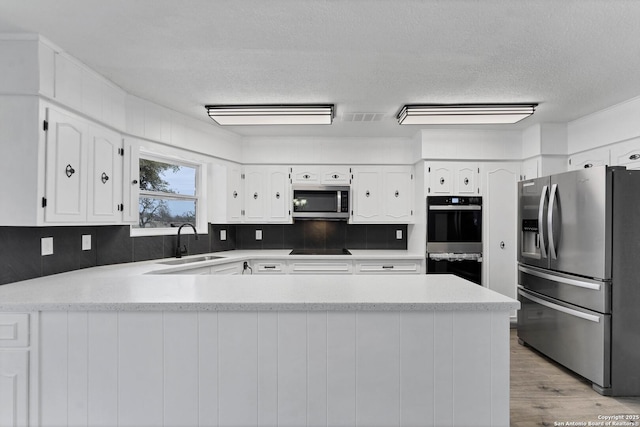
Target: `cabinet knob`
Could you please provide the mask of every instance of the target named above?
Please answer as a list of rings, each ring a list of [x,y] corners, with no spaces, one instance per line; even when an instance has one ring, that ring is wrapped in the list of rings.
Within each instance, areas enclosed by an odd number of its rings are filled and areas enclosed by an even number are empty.
[[[277,191],[275,196],[277,200],[278,199],[280,198],[280,193],[278,192]]]
[[[584,168],[589,168],[593,167],[593,164],[592,163],[588,163],[584,165]]]
[[[258,198],[258,194],[256,191],[253,196],[254,199],[257,199]]]
[[[366,198],[367,197],[370,197],[370,192],[367,190],[365,193]]]
[[[440,181],[441,186],[442,185],[445,183],[445,179],[442,177],[441,177],[439,183]]]
[[[234,191],[233,194],[233,198],[237,198],[238,194],[237,191]]]
[[[500,248],[503,249],[505,248],[505,243],[506,242],[502,241],[500,243]]]
[[[467,178],[464,179],[464,184],[467,185],[469,184],[469,179]]]
[[[633,155],[629,156],[629,160],[636,160],[640,159],[640,154],[631,154]]]
[[[134,185],[138,184],[138,180],[133,180],[132,183]]]
[[[69,164],[68,164],[65,169],[65,173],[68,178],[70,178],[75,172],[75,171],[71,165]]]
[[[304,175],[303,176],[304,179],[309,179],[310,177],[310,175],[308,174],[306,174]]]
[[[109,177],[104,171],[101,176],[101,180],[103,184],[107,184],[106,183],[109,179]]]
[[[399,192],[397,189],[394,194],[396,198],[399,197]]]
[[[332,177],[334,179],[338,179],[339,177],[339,175],[337,174],[333,174]]]

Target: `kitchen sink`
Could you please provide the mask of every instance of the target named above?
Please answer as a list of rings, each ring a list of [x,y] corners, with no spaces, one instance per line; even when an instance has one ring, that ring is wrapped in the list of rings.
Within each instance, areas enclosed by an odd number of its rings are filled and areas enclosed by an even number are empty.
[[[158,264],[171,265],[179,265],[212,260],[225,258],[221,256],[216,256],[206,255],[208,256],[203,256],[192,258],[184,258],[176,259],[168,261],[161,262]]]

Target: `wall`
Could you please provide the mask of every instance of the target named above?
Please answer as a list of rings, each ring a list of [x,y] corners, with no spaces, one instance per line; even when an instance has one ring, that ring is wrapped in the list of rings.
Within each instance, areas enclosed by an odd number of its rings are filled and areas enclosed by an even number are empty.
[[[414,151],[415,140],[411,138],[329,137],[245,137],[243,141],[242,164],[341,164],[350,165],[373,164],[412,164],[417,160],[414,156]]]
[[[522,160],[522,132],[518,130],[489,130],[467,129],[428,129],[421,131],[422,142],[422,151],[421,155],[423,159],[444,160]]]
[[[166,236],[130,237],[129,226],[115,225],[110,226],[52,227],[0,227],[0,285],[84,268],[173,257],[177,247],[177,235]],[[195,237],[189,234],[182,236],[181,243],[187,246],[189,255],[238,249],[342,248],[361,249],[407,249],[407,225],[350,225],[345,222],[327,221],[300,221],[289,225],[210,225],[208,234]],[[41,257],[41,241],[42,237],[54,237],[54,254]],[[91,250],[83,251],[81,244],[83,235],[91,235]],[[263,240],[255,241],[255,229],[263,230]],[[398,241],[394,235],[397,229],[402,230],[404,238]],[[220,230],[225,230],[228,238],[224,241],[220,240]]]
[[[568,123],[568,154],[571,155],[580,152],[627,140],[640,136],[640,96],[583,117]]]

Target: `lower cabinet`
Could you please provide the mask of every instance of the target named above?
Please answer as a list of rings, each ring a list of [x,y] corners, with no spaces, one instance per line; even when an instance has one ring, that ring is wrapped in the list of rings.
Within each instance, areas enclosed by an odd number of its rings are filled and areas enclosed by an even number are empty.
[[[243,262],[232,262],[234,263],[229,263],[217,265],[212,266],[210,274],[219,275],[239,275],[243,273]]]
[[[356,262],[356,274],[420,274],[420,263],[416,262],[411,262],[393,261],[385,262],[376,261],[374,262]]]
[[[263,261],[257,261],[251,262],[252,270],[253,274],[287,274],[287,265],[286,261],[276,260],[265,260]]]
[[[29,344],[29,314],[24,313],[8,314],[0,314],[0,426],[29,426],[29,359],[30,355]]]
[[[289,270],[289,274],[352,274],[353,270],[353,265],[351,261],[338,262],[328,261],[321,261],[299,262],[295,261],[290,263]]]

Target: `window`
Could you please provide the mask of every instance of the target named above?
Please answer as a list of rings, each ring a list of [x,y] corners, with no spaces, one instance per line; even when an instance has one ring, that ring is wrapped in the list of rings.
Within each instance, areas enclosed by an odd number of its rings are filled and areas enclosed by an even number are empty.
[[[138,222],[134,227],[140,229],[164,229],[187,222],[195,225],[199,224],[199,191],[198,187],[200,172],[200,166],[170,159],[141,154],[139,161],[139,183],[140,187],[139,196],[139,213]]]

